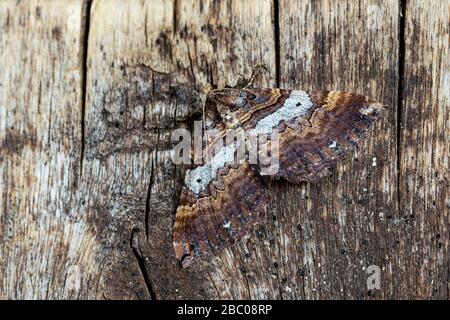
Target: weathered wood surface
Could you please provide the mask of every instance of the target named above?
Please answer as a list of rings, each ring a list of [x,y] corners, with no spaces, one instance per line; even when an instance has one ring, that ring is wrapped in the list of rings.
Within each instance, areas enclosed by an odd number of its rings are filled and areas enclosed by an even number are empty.
[[[402,232],[397,235],[398,249],[402,254],[398,256],[399,266],[403,269],[398,280],[398,289],[410,292],[410,296],[427,297],[443,297],[450,298],[450,241],[450,123],[450,1],[436,1],[433,5],[418,1],[407,2],[405,10],[405,53],[403,79],[399,159],[400,166],[399,183],[399,209],[401,214],[399,218],[403,225]]]
[[[449,237],[450,209],[449,164],[449,112],[450,72],[449,41],[450,1],[359,1],[260,0],[244,1],[99,1],[0,1],[0,298],[99,298],[104,299],[257,298],[288,299],[365,298],[449,298]],[[251,73],[256,65],[264,65],[270,70],[258,78],[255,85],[289,88],[350,90],[370,95],[387,105],[386,115],[363,145],[320,183],[294,186],[279,182],[270,186],[273,201],[268,210],[268,224],[255,230],[251,238],[226,250],[224,254],[194,269],[181,270],[174,259],[171,244],[171,231],[184,171],[171,163],[169,156],[171,130],[181,127],[191,128],[193,118],[199,115],[206,92],[214,87],[233,86]],[[368,291],[366,270],[371,264],[381,267],[381,289]]]
[[[313,88],[360,92],[377,99],[388,106],[385,116],[375,127],[366,142],[362,144],[354,154],[340,164],[332,175],[316,185],[308,184],[293,188],[282,184],[275,190],[280,203],[273,211],[280,221],[275,229],[279,232],[278,245],[281,263],[279,269],[285,279],[296,279],[288,284],[293,290],[285,296],[291,298],[362,298],[367,296],[366,279],[366,267],[373,265],[392,269],[392,277],[382,277],[382,290],[374,292],[382,298],[392,296],[389,286],[396,276],[396,257],[389,251],[394,241],[389,233],[389,221],[387,215],[397,216],[396,197],[396,162],[391,160],[396,158],[396,119],[398,60],[397,36],[399,32],[398,3],[394,1],[369,2],[341,1],[280,1],[280,71],[281,87]],[[293,202],[289,199],[302,199]]]
[[[55,2],[47,7],[34,2],[1,1],[0,6],[0,144],[1,148],[0,161],[0,298],[45,298],[70,297],[78,293],[77,274],[79,269],[90,266],[92,257],[89,248],[95,240],[77,210],[75,193],[79,186],[81,146],[81,123],[83,96],[83,50],[86,6],[79,2]]]

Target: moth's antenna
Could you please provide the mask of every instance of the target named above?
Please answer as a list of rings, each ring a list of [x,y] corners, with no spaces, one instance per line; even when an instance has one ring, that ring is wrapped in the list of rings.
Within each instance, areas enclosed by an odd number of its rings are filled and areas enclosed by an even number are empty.
[[[253,72],[249,81],[246,86],[243,87],[244,90],[247,89],[253,85],[253,82],[256,76]]]
[[[258,76],[261,72],[262,70],[267,71],[268,71],[268,68],[264,65],[258,65],[252,70],[252,74],[249,81],[245,87],[242,89],[247,89],[253,85],[253,82],[257,75]]]

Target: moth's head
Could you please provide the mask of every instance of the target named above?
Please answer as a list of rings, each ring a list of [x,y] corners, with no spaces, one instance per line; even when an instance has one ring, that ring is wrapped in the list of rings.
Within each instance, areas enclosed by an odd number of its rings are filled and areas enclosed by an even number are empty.
[[[261,104],[265,104],[271,97],[271,89],[243,89],[225,88],[223,89],[213,90],[208,94],[208,98],[216,107],[222,121],[229,127],[234,127],[239,124],[241,119],[248,113],[249,113]]]

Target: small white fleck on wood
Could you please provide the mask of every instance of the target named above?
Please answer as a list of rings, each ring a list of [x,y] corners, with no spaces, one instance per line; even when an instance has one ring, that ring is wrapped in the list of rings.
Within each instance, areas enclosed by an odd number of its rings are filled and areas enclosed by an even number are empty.
[[[378,158],[374,157],[372,159],[372,167],[376,167],[377,165],[377,159]]]

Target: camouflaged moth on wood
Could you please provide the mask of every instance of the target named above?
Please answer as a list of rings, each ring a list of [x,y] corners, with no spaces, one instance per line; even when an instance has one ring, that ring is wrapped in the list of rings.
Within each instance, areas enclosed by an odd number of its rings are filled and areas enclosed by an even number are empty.
[[[254,88],[235,89],[228,88],[220,90],[214,90],[209,93],[206,102],[204,114],[204,124],[207,129],[215,129],[222,133],[229,129],[240,129],[267,134],[274,129],[278,129],[279,157],[279,167],[277,172],[270,176],[261,176],[262,165],[253,165],[245,160],[238,163],[229,163],[235,156],[235,150],[222,149],[208,162],[186,171],[185,181],[176,215],[173,236],[173,244],[176,257],[185,268],[198,258],[220,253],[228,244],[233,243],[247,236],[253,227],[264,220],[264,210],[270,201],[265,186],[269,179],[284,179],[292,183],[307,181],[315,182],[327,173],[328,169],[358,144],[381,113],[382,105],[365,96],[347,92],[287,90],[275,88],[260,89]],[[206,149],[213,141],[207,141]]]

